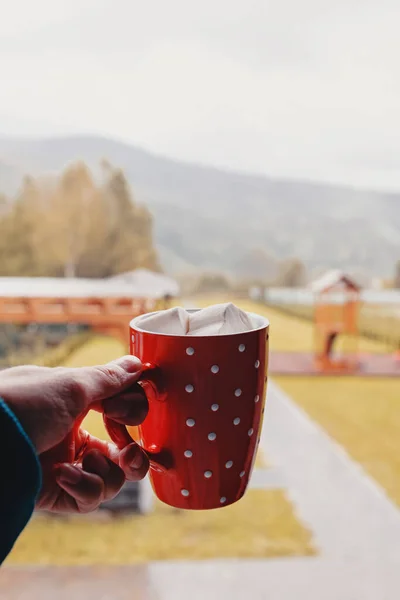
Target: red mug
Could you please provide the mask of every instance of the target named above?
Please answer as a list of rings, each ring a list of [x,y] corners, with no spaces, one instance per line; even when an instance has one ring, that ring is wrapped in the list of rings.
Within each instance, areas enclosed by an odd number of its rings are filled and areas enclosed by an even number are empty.
[[[145,364],[141,382],[149,401],[149,415],[139,428],[139,442],[150,457],[150,479],[157,497],[168,505],[183,509],[213,509],[235,503],[245,493],[254,463],[263,420],[268,362],[269,322],[264,317],[249,313],[255,329],[241,333],[206,336],[186,336],[147,331],[141,328],[142,315],[130,322],[131,352]],[[121,448],[133,441],[125,427],[105,418],[105,425],[113,441]]]

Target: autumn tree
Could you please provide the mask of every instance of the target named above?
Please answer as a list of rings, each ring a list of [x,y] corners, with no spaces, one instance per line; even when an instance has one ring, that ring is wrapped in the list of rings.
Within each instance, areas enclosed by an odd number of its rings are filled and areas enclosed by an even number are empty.
[[[226,292],[231,290],[231,285],[228,279],[224,274],[218,273],[204,273],[199,276],[192,290],[192,293],[221,293]]]
[[[157,255],[153,244],[152,217],[147,208],[135,202],[123,171],[108,165],[103,168],[103,180],[97,181],[84,163],[78,162],[68,166],[56,180],[38,180],[26,178],[17,197],[12,203],[4,199],[0,207],[0,274],[5,275],[28,275],[104,277],[141,267],[159,270]]]
[[[4,213],[0,223],[0,235],[1,239],[0,250],[1,270],[4,276],[18,274],[33,275],[40,274],[40,234],[43,217],[40,200],[40,193],[34,180],[27,176],[22,183],[21,189],[9,210]]]
[[[235,273],[240,279],[250,281],[256,281],[269,282],[276,277],[277,269],[277,261],[266,253],[264,249],[260,248],[253,248],[242,256],[236,263]]]
[[[394,284],[394,288],[399,289],[400,289],[400,258],[396,263],[395,269]]]
[[[128,183],[122,170],[109,167],[107,171],[107,176],[104,186],[104,192],[109,220],[109,226],[106,244],[109,250],[106,259],[110,273],[119,273],[132,270],[140,266],[155,270],[160,270],[155,250],[152,241],[153,220],[151,214],[146,207],[137,203],[133,196]]]
[[[290,258],[285,260],[281,263],[277,280],[275,283],[277,286],[284,287],[302,287],[306,282],[306,270],[304,265],[302,261],[298,259],[294,258]]]

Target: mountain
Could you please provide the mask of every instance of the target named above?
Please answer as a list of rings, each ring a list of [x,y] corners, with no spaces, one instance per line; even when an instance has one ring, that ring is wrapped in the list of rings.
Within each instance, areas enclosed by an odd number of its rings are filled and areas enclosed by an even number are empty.
[[[41,174],[59,172],[70,160],[83,159],[95,170],[103,157],[123,168],[138,200],[147,204],[154,214],[156,240],[166,269],[171,272],[182,271],[188,268],[222,270],[235,273],[244,256],[249,256],[256,249],[279,259],[295,256],[303,260],[309,268],[330,267],[364,270],[372,274],[389,275],[400,255],[400,195],[354,189],[350,187],[290,180],[281,180],[181,162],[158,156],[122,142],[94,136],[64,138],[42,139],[0,138],[0,189],[16,189],[22,173]],[[2,164],[7,165],[7,174],[3,181]]]
[[[0,158],[0,196],[4,194],[8,195],[14,193],[18,187],[24,175],[24,171],[19,169],[14,166],[4,162]]]

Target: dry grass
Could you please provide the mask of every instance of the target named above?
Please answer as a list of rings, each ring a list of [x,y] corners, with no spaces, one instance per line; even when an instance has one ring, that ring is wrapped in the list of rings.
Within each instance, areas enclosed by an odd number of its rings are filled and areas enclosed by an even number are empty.
[[[103,521],[80,517],[67,520],[39,517],[31,522],[19,540],[9,559],[9,564],[56,564],[60,565],[83,564],[125,564],[159,560],[200,559],[226,557],[267,557],[309,555],[314,553],[309,532],[302,527],[295,518],[292,510],[282,491],[250,490],[242,500],[226,508],[209,511],[177,511],[158,502],[154,512],[146,516],[134,516]]]
[[[102,364],[113,360],[126,353],[126,349],[122,343],[118,340],[110,337],[98,336],[94,337],[79,349],[64,362],[64,366],[72,367],[91,366],[98,364]]]

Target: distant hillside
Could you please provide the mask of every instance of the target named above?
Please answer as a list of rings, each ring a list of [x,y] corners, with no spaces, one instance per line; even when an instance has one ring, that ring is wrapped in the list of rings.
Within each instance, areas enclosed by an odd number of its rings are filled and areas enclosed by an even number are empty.
[[[93,136],[35,140],[0,138],[0,190],[16,189],[22,173],[41,174],[58,171],[71,160],[84,159],[93,169],[102,157],[123,168],[132,186],[137,199],[148,204],[155,216],[156,238],[166,269],[172,272],[184,270],[192,266],[202,269],[223,269],[234,273],[243,256],[257,248],[280,259],[290,256],[298,256],[311,268],[325,266],[364,270],[378,274],[390,275],[400,254],[400,195],[365,191],[337,186],[287,180],[280,180],[226,171],[167,159],[120,142]],[[1,163],[14,167],[5,167],[5,175]]]
[[[24,174],[24,171],[19,169],[14,166],[11,166],[5,162],[2,161],[0,156],[0,194],[9,194],[14,193],[19,185]]]

